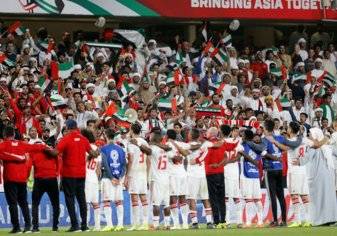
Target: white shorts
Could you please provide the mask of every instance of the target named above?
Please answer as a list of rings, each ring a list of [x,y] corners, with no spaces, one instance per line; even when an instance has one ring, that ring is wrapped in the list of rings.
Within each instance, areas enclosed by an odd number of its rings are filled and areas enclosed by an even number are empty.
[[[309,194],[308,180],[306,174],[304,173],[289,173],[288,171],[287,181],[288,185],[288,189],[290,194],[307,195]]]
[[[187,195],[187,199],[201,200],[205,200],[209,199],[207,181],[205,176],[204,178],[188,176],[187,179],[187,190],[188,188]]]
[[[244,199],[261,199],[262,196],[261,193],[260,181],[259,178],[250,178],[242,177],[240,180],[240,186],[243,200]]]
[[[169,180],[170,196],[182,196],[187,194],[187,177],[179,177],[171,176],[170,175]]]
[[[144,178],[142,178],[128,177],[128,192],[131,194],[147,194],[147,180]]]
[[[241,198],[240,186],[240,182],[239,179],[234,179],[226,178],[225,176],[225,197],[230,198]]]
[[[150,185],[151,197],[151,199],[152,205],[159,206],[163,205],[164,206],[170,206],[170,205],[169,184],[161,183],[163,182],[152,181]]]
[[[99,203],[99,185],[98,183],[86,182],[85,183],[85,190],[86,202],[89,203]]]
[[[113,185],[110,179],[104,178],[102,180],[102,200],[105,201],[118,201],[123,200],[123,189],[122,185],[116,185],[118,186]]]

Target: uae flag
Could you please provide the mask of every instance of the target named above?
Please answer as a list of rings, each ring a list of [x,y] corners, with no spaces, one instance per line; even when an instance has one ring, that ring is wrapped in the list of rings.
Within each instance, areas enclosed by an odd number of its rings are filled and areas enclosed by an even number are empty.
[[[124,80],[120,85],[120,87],[118,91],[118,93],[121,99],[123,100],[128,96],[130,92],[134,90],[132,87],[130,87],[127,81],[128,80]]]
[[[287,97],[283,96],[282,97],[278,97],[275,101],[276,104],[279,111],[280,112],[284,110],[286,108],[291,107],[291,103]]]
[[[222,82],[218,83],[210,83],[209,85],[209,89],[211,92],[211,94],[220,94],[223,90],[226,84]]]
[[[58,74],[60,78],[65,79],[69,77],[70,77],[71,73],[74,69],[74,67],[73,62],[67,62],[63,63],[60,63],[58,66]]]
[[[216,49],[211,42],[208,42],[205,48],[204,49],[204,53],[206,53],[213,54]]]
[[[166,81],[166,85],[169,86],[179,86],[181,79],[182,81],[182,76],[179,70],[177,68],[177,70],[170,72],[167,77]]]
[[[231,34],[226,35],[223,39],[222,37],[221,42],[222,43],[227,47],[231,47],[232,45],[232,38]]]
[[[288,75],[287,69],[286,67],[282,65],[281,67],[273,68],[270,69],[270,73],[283,80],[287,80],[289,76]]]
[[[38,80],[38,83],[37,83],[40,87],[43,92],[48,90],[52,89],[53,84],[51,80],[50,80],[44,76],[40,76]]]
[[[176,55],[176,63],[179,65],[184,62],[186,62],[186,58],[184,57],[183,57],[182,53],[177,52]]]
[[[119,42],[124,43],[131,43],[133,44],[138,48],[142,47],[145,43],[145,39],[142,33],[141,34],[142,30],[136,31],[138,30],[128,30],[120,29],[117,29],[113,30],[113,38],[118,40]]]
[[[223,65],[224,63],[229,61],[229,58],[226,52],[222,49],[216,48],[214,52],[211,55],[212,58],[214,62],[215,62],[219,65]]]
[[[163,98],[160,98],[158,101],[157,106],[160,111],[165,111],[176,110],[177,104],[177,100],[175,99],[171,99],[167,97]]]
[[[14,62],[7,58],[8,57],[4,54],[1,54],[0,57],[0,63],[3,64],[7,65],[7,66],[11,67],[15,66],[15,62]]]
[[[66,106],[66,103],[64,99],[61,95],[57,94],[52,94],[50,98],[52,105],[55,108],[60,108]]]
[[[306,81],[307,77],[307,75],[302,73],[296,73],[292,75],[292,81],[291,79],[292,83],[293,83],[297,81]]]
[[[331,125],[334,120],[335,116],[335,114],[331,106],[327,104],[323,104],[319,107],[323,109],[323,117],[327,119],[328,119],[329,125]]]
[[[324,76],[322,80],[323,83],[328,87],[332,87],[336,85],[336,79],[331,73],[327,72]]]
[[[20,36],[24,34],[26,31],[26,29],[25,28],[21,26],[21,22],[19,21],[15,21],[14,23],[9,26],[7,31],[10,33],[15,33]]]
[[[282,74],[281,69],[277,67],[278,68],[272,68],[270,69],[270,73],[274,75],[279,78],[283,75]]]
[[[114,113],[112,117],[113,117],[116,122],[116,125],[120,127],[129,128],[130,128],[130,122],[129,124],[126,114],[125,116],[125,111],[127,110],[123,109],[117,109],[119,110],[115,113]]]
[[[111,116],[115,114],[118,110],[118,106],[113,102],[111,102],[108,107],[107,106],[105,113],[104,111],[104,115],[109,116]]]

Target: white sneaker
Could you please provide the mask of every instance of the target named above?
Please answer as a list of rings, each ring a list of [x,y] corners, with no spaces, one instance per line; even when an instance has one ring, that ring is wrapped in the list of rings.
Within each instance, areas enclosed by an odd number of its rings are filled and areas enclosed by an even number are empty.
[[[182,227],[182,229],[187,230],[185,229],[189,229],[189,225],[188,224],[184,224]]]
[[[181,230],[181,226],[179,225],[173,225],[175,226],[171,227],[171,230]]]
[[[132,227],[127,229],[127,231],[134,231],[138,229],[138,227],[136,226],[132,226]]]

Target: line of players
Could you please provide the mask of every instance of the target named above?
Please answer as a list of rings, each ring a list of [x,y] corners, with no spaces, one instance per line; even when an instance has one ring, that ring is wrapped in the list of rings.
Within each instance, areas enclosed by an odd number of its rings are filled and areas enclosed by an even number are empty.
[[[107,141],[116,146],[109,150],[101,149],[101,156],[95,159],[91,159],[87,164],[86,195],[87,202],[94,208],[95,230],[100,230],[99,179],[102,178],[101,182],[104,213],[108,224],[102,231],[123,231],[123,184],[131,194],[132,227],[128,230],[148,230],[148,205],[151,204],[153,208],[153,226],[156,230],[159,226],[160,206],[164,206],[164,228],[179,229],[189,229],[188,218],[192,221],[191,228],[198,228],[196,201],[202,199],[208,228],[214,228],[212,220],[212,211],[209,199],[204,163],[204,158],[212,158],[206,155],[208,148],[229,143],[237,143],[236,148],[230,152],[224,153],[224,160],[217,165],[223,165],[225,169],[224,173],[225,189],[226,219],[236,218],[236,222],[229,222],[235,224],[239,227],[251,227],[253,218],[257,215],[257,227],[263,227],[263,209],[261,201],[260,175],[258,166],[261,160],[264,165],[271,165],[276,170],[282,169],[281,153],[287,150],[288,158],[288,187],[294,207],[295,218],[289,226],[310,226],[308,219],[308,184],[304,165],[299,167],[299,160],[304,154],[307,147],[322,145],[308,139],[300,137],[300,125],[294,122],[290,123],[287,133],[289,140],[273,133],[274,125],[272,121],[265,121],[265,135],[260,136],[247,129],[242,132],[237,128],[231,128],[224,125],[220,127],[221,137],[216,143],[208,141],[210,133],[214,135],[214,127],[206,133],[206,140],[201,137],[200,132],[196,129],[189,130],[188,143],[176,141],[177,133],[173,130],[168,130],[165,138],[160,131],[155,129],[151,132],[149,144],[141,136],[141,126],[133,123],[129,135],[123,134],[117,143],[113,134],[106,134]],[[273,225],[286,226],[285,206],[281,204],[282,212],[282,223],[277,223],[277,213],[273,209],[274,219]],[[117,210],[117,226],[113,227],[111,217],[111,202],[115,203]],[[93,148],[97,149],[94,144],[95,140],[88,132],[82,132],[92,144]],[[228,203],[230,199],[234,199],[234,209],[229,211]],[[300,220],[299,215],[301,205],[305,210],[304,218]],[[242,224],[244,208],[246,208],[246,224]],[[277,190],[277,196],[280,202],[284,201]],[[283,188],[281,183],[275,183],[276,187]],[[182,227],[179,222],[179,211],[182,219]],[[171,217],[173,221],[173,227],[170,227]],[[294,147],[294,142],[301,144]],[[232,213],[235,217],[229,217]]]

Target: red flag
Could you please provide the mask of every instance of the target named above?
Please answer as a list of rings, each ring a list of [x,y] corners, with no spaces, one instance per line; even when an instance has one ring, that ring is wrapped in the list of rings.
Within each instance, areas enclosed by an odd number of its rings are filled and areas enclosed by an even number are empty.
[[[113,102],[111,102],[111,103],[107,108],[104,114],[108,116],[112,116],[114,114],[118,111],[118,109],[115,103]]]
[[[16,21],[8,27],[7,31],[11,33],[15,33],[16,29],[20,27],[21,26],[21,22],[20,21]]]
[[[50,65],[51,73],[51,78],[54,80],[58,80],[59,78],[59,72],[58,63],[55,61],[51,61]]]

